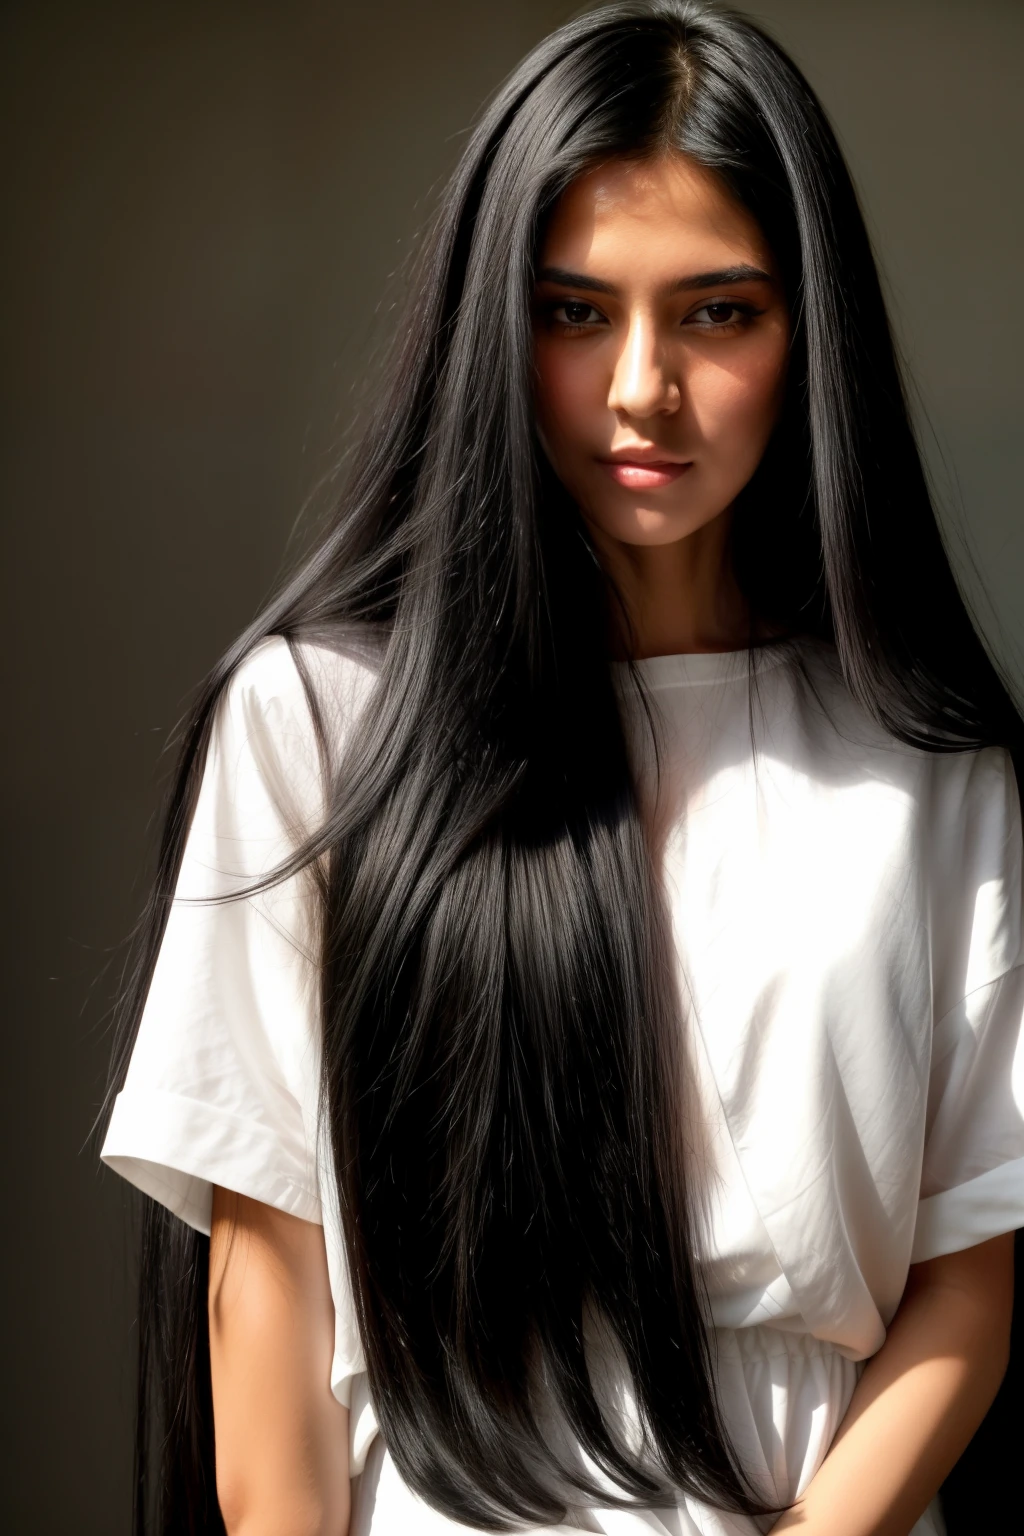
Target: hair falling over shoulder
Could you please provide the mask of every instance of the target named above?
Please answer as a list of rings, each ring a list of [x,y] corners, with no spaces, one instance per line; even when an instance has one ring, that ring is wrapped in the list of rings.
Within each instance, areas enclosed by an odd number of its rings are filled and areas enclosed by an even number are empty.
[[[934,751],[1004,743],[1021,759],[1022,723],[974,630],[945,556],[913,436],[869,240],[837,142],[810,87],[780,48],[746,18],[686,0],[594,9],[548,37],[518,67],[487,107],[447,188],[418,261],[403,327],[332,527],[316,552],[210,675],[186,730],[153,893],[122,1008],[112,1093],[122,1081],[167,915],[219,697],[238,663],[267,635],[325,639],[369,625],[386,638],[374,705],[342,764],[328,761],[332,797],[326,823],[277,878],[315,861],[321,873],[323,1083],[351,1273],[373,1401],[387,1447],[407,1484],[450,1518],[487,1530],[558,1522],[573,1502],[666,1504],[679,1490],[734,1512],[765,1510],[745,1482],[718,1415],[687,1189],[671,965],[609,665],[607,591],[578,513],[543,460],[532,421],[530,301],[534,255],[545,217],[571,180],[602,159],[679,150],[715,172],[760,222],[784,275],[794,335],[786,408],[768,452],[735,511],[733,561],[753,611],[785,629],[833,641],[850,689],[900,740]],[[206,1241],[149,1204],[143,1230],[137,1531],[218,1530],[205,1316]],[[600,1410],[585,1360],[584,1314],[599,1312],[629,1366],[646,1438],[642,1454],[622,1443]],[[569,1434],[548,1436],[540,1403],[553,1404]]]

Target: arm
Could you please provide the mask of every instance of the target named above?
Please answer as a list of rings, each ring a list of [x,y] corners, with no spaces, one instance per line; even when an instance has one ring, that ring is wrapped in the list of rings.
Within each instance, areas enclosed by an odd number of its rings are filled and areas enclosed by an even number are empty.
[[[210,1252],[209,1316],[218,1498],[229,1536],[346,1536],[349,1520],[348,1411],[335,1400],[329,1384],[334,1342],[334,1317],[322,1227],[215,1187]]]
[[[912,1266],[906,1290],[881,1350],[867,1364],[829,1453],[800,1499],[773,1526],[773,1536],[796,1531],[802,1536],[907,1536],[970,1439],[996,1394],[1007,1365],[1013,1296],[1013,1233],[1009,1233],[965,1250]]]

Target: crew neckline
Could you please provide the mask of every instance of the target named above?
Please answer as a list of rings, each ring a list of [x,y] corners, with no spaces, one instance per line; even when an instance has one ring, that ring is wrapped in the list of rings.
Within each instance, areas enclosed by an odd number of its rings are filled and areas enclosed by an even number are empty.
[[[631,671],[649,688],[656,689],[684,685],[740,681],[749,678],[752,657],[756,656],[756,673],[760,674],[777,666],[793,656],[803,637],[794,636],[735,651],[666,654],[616,663],[616,668],[623,673]]]

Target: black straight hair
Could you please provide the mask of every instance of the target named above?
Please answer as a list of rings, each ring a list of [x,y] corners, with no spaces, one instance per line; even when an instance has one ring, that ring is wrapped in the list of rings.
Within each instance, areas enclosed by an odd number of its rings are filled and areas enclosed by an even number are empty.
[[[568,184],[599,161],[679,151],[713,172],[759,222],[780,266],[792,315],[792,354],[783,416],[760,466],[734,507],[732,556],[753,614],[782,633],[831,641],[850,692],[899,741],[934,752],[1006,745],[1021,765],[1022,719],[974,629],[947,560],[921,467],[869,240],[837,141],[810,87],[784,51],[745,17],[688,0],[615,4],[575,18],[532,51],[487,106],[450,181],[418,260],[404,322],[332,526],[312,556],[208,677],[185,730],[160,861],[122,1008],[111,1093],[122,1084],[172,898],[218,702],[236,667],[269,635],[324,644],[366,629],[382,639],[379,681],[343,763],[331,762],[327,711],[306,674],[328,764],[329,815],[277,878],[311,865],[318,872],[322,951],[323,1084],[349,1264],[373,1402],[387,1447],[407,1484],[453,1519],[486,1530],[560,1521],[574,1502],[672,1503],[679,1492],[751,1515],[772,1508],[748,1484],[719,1417],[687,1168],[675,997],[660,903],[610,667],[609,593],[579,513],[547,465],[532,422],[530,317],[534,262],[545,218]],[[137,1531],[204,1532],[222,1529],[214,1492],[206,1303],[207,1241],[147,1202],[143,1235]],[[638,1452],[601,1413],[587,1366],[583,1324],[598,1314],[631,1372],[644,1435]],[[547,1435],[543,1403],[554,1404],[569,1437]]]

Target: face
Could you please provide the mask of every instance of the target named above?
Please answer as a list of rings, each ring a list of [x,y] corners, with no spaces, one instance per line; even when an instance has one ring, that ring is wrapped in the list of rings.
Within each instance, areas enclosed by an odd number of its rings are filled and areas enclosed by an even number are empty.
[[[752,216],[728,194],[715,176],[676,152],[646,163],[613,161],[572,183],[553,212],[541,250],[534,306],[537,423],[552,466],[579,505],[599,544],[664,545],[685,538],[726,512],[762,457],[782,404],[789,338],[788,314],[773,256]]]

